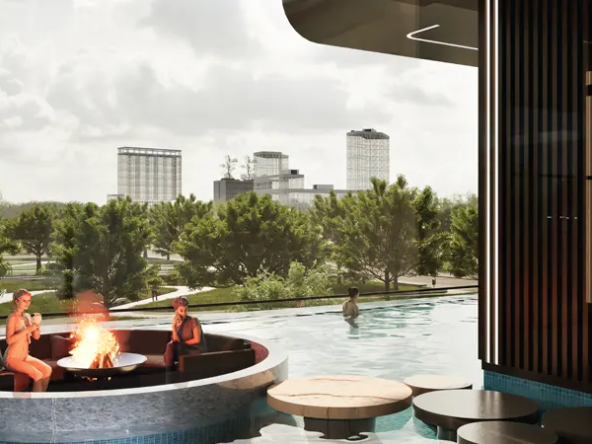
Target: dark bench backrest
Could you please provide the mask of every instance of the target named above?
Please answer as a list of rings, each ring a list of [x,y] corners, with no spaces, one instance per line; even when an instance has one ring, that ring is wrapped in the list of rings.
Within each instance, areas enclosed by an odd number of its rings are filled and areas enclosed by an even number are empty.
[[[184,375],[184,379],[200,379],[235,372],[255,365],[255,351],[249,348],[249,349],[227,351],[206,353],[199,355],[195,355],[181,356],[179,364],[179,369]]]
[[[32,339],[30,346],[30,354],[35,357],[43,360],[48,359],[52,359],[51,346],[51,340],[50,335],[41,335],[40,339],[36,340]],[[6,340],[2,339],[0,342],[0,353],[4,353],[7,347]]]

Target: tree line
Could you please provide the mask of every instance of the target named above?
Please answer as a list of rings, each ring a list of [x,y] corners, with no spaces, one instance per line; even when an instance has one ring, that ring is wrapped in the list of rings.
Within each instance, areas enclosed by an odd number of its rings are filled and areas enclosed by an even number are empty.
[[[307,270],[330,267],[338,279],[347,279],[352,282],[383,281],[386,290],[397,289],[399,277],[414,274],[436,276],[444,271],[459,277],[477,277],[478,230],[477,200],[474,196],[464,199],[439,199],[430,187],[420,189],[410,186],[402,175],[392,185],[380,180],[372,180],[372,189],[351,193],[340,199],[332,192],[327,196],[317,195],[311,209],[301,210],[280,204],[267,195],[260,196],[254,192],[243,194],[220,206],[197,200],[194,195],[178,197],[175,202],[149,206],[133,202],[129,198],[113,200],[102,206],[91,203],[45,204],[39,203],[26,207],[17,216],[0,218],[0,278],[10,273],[10,265],[1,257],[24,251],[36,257],[37,272],[53,279],[59,298],[71,298],[79,292],[91,288],[102,294],[107,305],[136,300],[146,286],[158,281],[159,266],[147,263],[146,250],[152,249],[167,259],[174,253],[184,259],[176,265],[174,273],[180,282],[193,288],[242,286],[258,277],[267,275],[288,276],[295,263]],[[42,265],[42,257],[50,257],[49,264]]]

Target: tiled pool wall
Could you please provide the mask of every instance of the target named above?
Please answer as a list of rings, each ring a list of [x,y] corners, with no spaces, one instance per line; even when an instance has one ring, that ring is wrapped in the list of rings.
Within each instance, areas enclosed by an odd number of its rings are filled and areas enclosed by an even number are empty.
[[[556,408],[573,407],[585,407],[592,406],[592,395],[582,392],[566,389],[559,387],[488,371],[484,371],[484,389],[489,390],[494,390],[526,397],[537,402],[542,411]]]

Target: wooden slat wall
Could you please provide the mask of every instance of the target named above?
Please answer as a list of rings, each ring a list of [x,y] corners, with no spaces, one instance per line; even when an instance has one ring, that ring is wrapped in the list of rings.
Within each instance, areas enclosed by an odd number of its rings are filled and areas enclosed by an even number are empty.
[[[592,305],[586,302],[592,290],[592,180],[586,180],[587,175],[592,177],[592,98],[587,99],[587,84],[592,83],[591,46],[584,41],[592,42],[590,22],[592,0],[499,0],[499,110],[499,134],[496,153],[499,164],[498,239],[499,257],[498,316],[498,362],[482,352],[484,362],[579,383],[592,384],[590,312]]]

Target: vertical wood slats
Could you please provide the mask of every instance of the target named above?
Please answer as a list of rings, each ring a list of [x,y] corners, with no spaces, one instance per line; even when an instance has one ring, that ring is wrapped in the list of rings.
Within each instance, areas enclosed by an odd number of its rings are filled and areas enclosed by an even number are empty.
[[[498,217],[499,279],[499,331],[500,365],[579,382],[592,383],[589,318],[592,305],[586,303],[586,297],[592,302],[592,180],[586,180],[586,176],[592,176],[592,97],[586,99],[586,79],[592,85],[592,74],[585,78],[586,69],[592,70],[584,45],[584,39],[590,40],[590,0],[500,0],[499,61],[499,135],[497,141],[499,168],[499,214],[491,217]],[[495,363],[490,352],[484,362]]]

